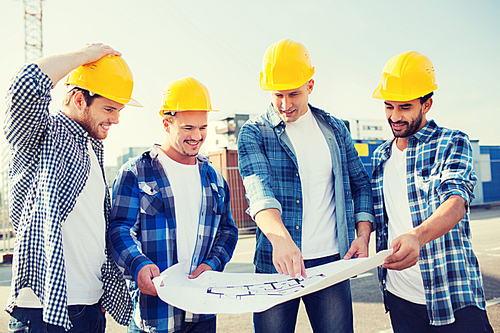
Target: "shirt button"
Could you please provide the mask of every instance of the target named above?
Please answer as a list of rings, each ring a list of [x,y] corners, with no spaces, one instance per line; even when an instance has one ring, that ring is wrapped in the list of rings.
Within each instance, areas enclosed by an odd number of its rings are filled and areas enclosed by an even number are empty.
[[[300,227],[298,226],[294,227],[298,230]]]
[[[295,201],[298,203],[300,203],[300,200]]]
[[[299,175],[300,174],[296,173],[296,176],[299,177]]]
[[[277,130],[278,135],[280,132],[280,130]]]
[[[85,137],[89,136],[88,135],[88,132],[86,132],[82,135]]]

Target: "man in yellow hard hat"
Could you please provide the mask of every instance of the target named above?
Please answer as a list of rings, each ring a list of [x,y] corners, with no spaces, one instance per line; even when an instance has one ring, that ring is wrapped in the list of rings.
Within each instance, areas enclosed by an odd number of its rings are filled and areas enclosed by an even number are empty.
[[[208,89],[195,78],[187,77],[168,83],[163,94],[163,102],[160,110],[166,135],[163,144],[154,146],[140,156],[127,162],[119,171],[113,187],[113,208],[110,218],[111,224],[109,236],[113,255],[118,264],[124,271],[126,278],[130,279],[134,304],[134,318],[127,332],[192,332],[215,333],[216,319],[214,315],[193,314],[171,306],[158,298],[152,279],[171,266],[180,262],[191,279],[208,270],[222,271],[232,256],[236,243],[238,233],[232,218],[228,185],[220,173],[209,164],[208,158],[198,153],[207,135],[208,112],[213,111]]]
[[[384,67],[380,84],[372,96],[384,100],[386,116],[395,137],[377,148],[372,159],[374,201],[377,224],[377,252],[391,247],[394,251],[379,269],[379,278],[386,308],[389,312],[394,332],[493,332],[488,320],[482,279],[477,260],[473,251],[470,237],[469,206],[474,197],[473,190],[477,179],[473,169],[472,151],[468,137],[465,133],[440,127],[432,120],[428,121],[426,117],[433,104],[432,96],[437,87],[434,68],[429,58],[415,51],[408,51],[391,58]]]
[[[359,158],[347,129],[342,121],[307,103],[315,83],[312,77],[314,73],[309,54],[303,45],[292,40],[284,39],[270,46],[264,56],[260,82],[261,88],[271,92],[271,104],[265,113],[255,119],[249,121],[241,128],[238,141],[239,166],[249,203],[249,211],[258,226],[256,249],[254,261],[258,273],[283,273],[295,278],[306,277],[305,269],[343,259],[368,256],[368,244],[374,218],[369,177]],[[352,305],[349,280],[306,296],[280,304],[266,311],[254,314],[254,332],[294,332],[300,299],[304,302],[314,332],[353,332]]]
[[[104,310],[108,311],[118,323],[125,325],[129,323],[132,310],[130,297],[123,277],[106,248],[106,237],[110,207],[109,195],[104,176],[102,139],[106,138],[111,125],[118,123],[119,113],[131,99],[133,84],[132,73],[118,51],[104,44],[91,44],[72,52],[45,57],[22,67],[13,80],[7,95],[8,102],[4,130],[11,149],[11,158],[9,168],[9,214],[17,236],[13,256],[11,288],[6,310],[11,316],[9,327],[11,331],[48,332],[105,332]],[[49,113],[50,91],[68,73],[68,91],[65,97],[62,110],[55,114]]]

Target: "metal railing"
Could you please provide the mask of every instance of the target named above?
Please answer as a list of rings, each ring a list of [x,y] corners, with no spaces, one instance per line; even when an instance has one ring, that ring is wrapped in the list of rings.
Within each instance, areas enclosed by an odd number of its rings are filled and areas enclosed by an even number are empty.
[[[0,157],[0,253],[4,254],[13,252],[15,234],[11,223],[9,218],[8,203],[8,166],[10,154],[10,150],[8,146],[7,146],[2,149]]]

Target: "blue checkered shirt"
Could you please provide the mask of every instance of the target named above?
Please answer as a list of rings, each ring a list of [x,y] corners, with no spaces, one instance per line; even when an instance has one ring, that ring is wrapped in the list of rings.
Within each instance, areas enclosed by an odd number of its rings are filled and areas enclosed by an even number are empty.
[[[418,263],[420,267],[425,291],[427,310],[431,325],[440,326],[454,322],[454,311],[473,305],[485,310],[485,302],[482,278],[477,260],[472,249],[468,206],[474,197],[473,190],[477,179],[473,169],[472,151],[467,135],[459,131],[439,127],[432,119],[423,129],[408,138],[407,157],[407,182],[408,198],[414,227],[418,226],[434,213],[439,206],[452,195],[458,195],[466,201],[467,212],[463,219],[446,234],[428,243],[421,249]],[[377,225],[377,252],[388,248],[388,219],[384,205],[383,190],[383,177],[385,163],[391,155],[391,139],[377,148],[372,157],[373,177],[372,188]],[[379,267],[379,279],[382,292],[385,296],[386,270]]]
[[[261,210],[272,208],[280,210],[282,221],[299,249],[302,249],[302,224],[303,212],[301,183],[297,160],[291,142],[286,133],[286,125],[271,105],[264,114],[246,123],[240,130],[238,142],[239,166],[249,203],[249,213],[253,217]],[[324,135],[331,153],[334,181],[338,243],[341,257],[345,255],[355,237],[355,224],[360,221],[374,222],[373,207],[369,177],[355,149],[348,131],[343,122],[322,110],[309,105],[311,111]],[[261,231],[257,229],[254,263],[260,272],[277,273],[272,261],[272,245]]]
[[[156,296],[152,296],[141,293],[136,283],[137,275],[145,265],[156,264],[161,272],[177,263],[175,201],[168,178],[158,156],[158,147],[154,146],[140,156],[127,162],[118,173],[113,186],[112,212],[110,218],[111,223],[109,236],[112,246],[113,257],[123,270],[125,277],[131,279],[131,290],[136,312],[140,314],[141,324],[147,332],[172,332],[181,328],[183,311],[173,307],[162,301]],[[229,188],[221,173],[211,166],[205,156],[197,155],[202,189],[202,203],[196,244],[191,265],[191,273],[202,263],[209,264],[214,271],[222,271],[232,256],[237,241],[238,231],[233,222],[231,213]],[[193,315],[192,321],[197,322],[213,317],[213,315]]]
[[[102,171],[103,169],[103,146],[101,141],[90,138],[87,132],[78,124],[60,111],[55,115],[49,114],[50,91],[53,87],[52,80],[34,64],[28,64],[23,67],[13,79],[7,95],[8,109],[5,118],[4,132],[11,148],[11,157],[9,167],[9,208],[10,218],[16,232],[16,239],[13,260],[11,289],[6,311],[12,312],[21,288],[30,287],[40,300],[43,307],[43,321],[68,329],[72,326],[68,317],[65,271],[65,264],[61,228],[86,183],[90,168],[90,157],[87,150],[89,140],[96,154]],[[106,261],[101,269],[104,293],[101,299],[102,304],[119,324],[128,325],[132,311],[132,303],[122,274],[105,248]],[[103,186],[105,193],[104,214],[106,221],[110,211],[109,191]]]

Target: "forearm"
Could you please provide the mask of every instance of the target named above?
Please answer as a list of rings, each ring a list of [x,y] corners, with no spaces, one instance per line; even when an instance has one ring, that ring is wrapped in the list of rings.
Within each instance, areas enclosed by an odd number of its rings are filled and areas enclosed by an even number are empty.
[[[464,199],[457,195],[452,195],[444,202],[438,208],[431,216],[420,225],[409,232],[417,237],[417,238],[421,248],[427,243],[442,236],[448,232],[465,216],[466,212],[465,202]]]
[[[370,237],[372,229],[372,223],[367,221],[361,221],[356,224],[357,236],[358,238],[362,238],[368,245]]]
[[[62,54],[53,55],[36,60],[34,63],[38,65],[42,72],[49,76],[55,86],[59,81],[74,69],[86,63],[87,63],[87,57],[84,52],[80,49],[78,50]]]
[[[117,265],[122,269],[124,276],[135,279],[136,281],[138,272],[145,266],[153,263],[150,259],[141,252],[131,235],[131,229],[125,226],[116,228],[117,221],[114,220],[114,227],[110,228],[109,234],[109,238],[111,253]]]
[[[214,243],[211,250],[204,263],[208,264],[213,270],[218,271],[222,271],[227,263],[231,259],[237,242],[238,236],[238,232],[237,228],[233,225],[221,224],[218,229]]]
[[[287,239],[292,240],[290,234],[282,221],[280,211],[277,209],[265,209],[258,212],[255,216],[255,221],[260,230],[263,232],[272,244],[279,240]]]

